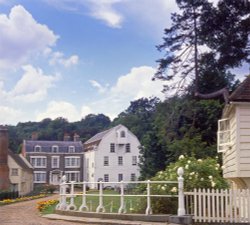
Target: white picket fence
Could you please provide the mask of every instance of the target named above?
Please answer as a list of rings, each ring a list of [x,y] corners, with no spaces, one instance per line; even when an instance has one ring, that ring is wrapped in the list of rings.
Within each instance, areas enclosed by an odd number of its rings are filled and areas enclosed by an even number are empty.
[[[192,214],[195,222],[210,222],[243,223],[250,222],[250,189],[242,190],[236,190],[228,189],[230,190],[206,189],[196,189],[192,192],[184,192],[185,198],[186,214]]]

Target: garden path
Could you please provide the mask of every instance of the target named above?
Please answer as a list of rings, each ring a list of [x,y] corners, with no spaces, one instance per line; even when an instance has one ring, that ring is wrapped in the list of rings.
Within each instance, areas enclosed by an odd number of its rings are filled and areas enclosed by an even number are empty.
[[[0,207],[0,225],[60,225],[79,225],[79,223],[75,223],[64,221],[54,221],[46,219],[41,217],[39,212],[36,208],[37,204],[37,202],[44,200],[54,199],[58,199],[58,196],[53,196],[47,197],[34,200],[15,203],[3,206]]]

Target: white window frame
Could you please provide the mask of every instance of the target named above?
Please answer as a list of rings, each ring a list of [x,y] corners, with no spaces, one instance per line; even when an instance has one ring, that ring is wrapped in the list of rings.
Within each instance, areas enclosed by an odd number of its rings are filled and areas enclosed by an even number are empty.
[[[130,180],[132,181],[136,181],[136,174],[135,173],[131,173]]]
[[[73,181],[80,182],[80,171],[65,171],[65,174],[68,182]],[[72,179],[72,175],[73,173],[76,179]]]
[[[218,152],[225,152],[231,144],[231,136],[230,123],[230,119],[228,118],[223,118],[225,119],[218,120],[218,124],[217,141],[217,147]]]
[[[80,156],[68,156],[64,158],[65,162],[65,168],[80,168],[81,165],[80,160]],[[68,161],[69,163],[66,162]]]
[[[110,153],[115,153],[115,143],[110,143]]]
[[[34,148],[34,152],[41,152],[41,148],[42,149],[40,145],[35,145]]]
[[[34,168],[46,168],[47,166],[47,157],[45,156],[31,156],[30,158],[30,162]],[[38,163],[38,159],[42,160],[41,161],[41,165],[37,165]]]
[[[133,166],[137,165],[137,156],[132,156],[132,164]]]
[[[126,133],[123,129],[120,133],[120,138],[126,138]]]
[[[109,182],[109,174],[104,174],[104,178],[103,181],[105,182]]]
[[[11,176],[18,176],[19,174],[19,169],[17,168],[12,168],[11,171]]]
[[[123,181],[123,175],[124,174],[120,173],[118,175],[118,182]]]
[[[109,156],[104,156],[103,166],[104,165],[105,166],[109,166]]]
[[[55,145],[52,145],[51,150],[52,153],[58,153],[59,151],[59,146]]]
[[[125,146],[125,151],[126,153],[130,153],[131,151],[131,144],[129,143],[128,142]]]
[[[75,146],[68,146],[68,153],[75,153]]]
[[[59,168],[60,166],[60,156],[52,156],[51,159],[51,168]],[[54,159],[58,160],[57,161],[56,165],[54,165]]]
[[[118,164],[119,166],[123,166],[123,156],[118,156]]]
[[[46,183],[46,171],[34,171],[34,183]],[[43,174],[43,177],[40,177],[44,179],[39,179],[38,181],[37,176],[39,173],[40,175]]]

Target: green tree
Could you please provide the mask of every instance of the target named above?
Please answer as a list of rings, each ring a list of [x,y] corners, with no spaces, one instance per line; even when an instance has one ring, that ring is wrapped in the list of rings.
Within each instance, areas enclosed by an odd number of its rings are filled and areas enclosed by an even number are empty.
[[[240,65],[244,62],[249,62],[249,49],[250,15],[249,11],[250,7],[250,3],[244,0],[223,0],[219,1],[218,6],[214,6],[206,0],[175,0],[181,12],[172,14],[172,25],[169,29],[165,29],[164,43],[157,48],[166,53],[163,58],[159,59],[159,68],[153,79],[157,79],[170,80],[179,76],[182,79],[192,79],[193,81],[187,90],[192,92],[202,98],[213,98],[219,95],[223,94],[226,100],[227,94],[225,87],[230,88],[230,82],[234,76],[228,72],[229,69]],[[182,81],[183,88],[187,87],[186,83]],[[168,90],[168,85],[164,90]],[[207,47],[204,51],[204,46]]]

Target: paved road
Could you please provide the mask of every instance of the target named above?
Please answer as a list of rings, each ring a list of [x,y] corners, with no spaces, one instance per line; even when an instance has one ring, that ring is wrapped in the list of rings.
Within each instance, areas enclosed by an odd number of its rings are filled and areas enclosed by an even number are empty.
[[[39,211],[36,208],[36,203],[43,200],[54,199],[58,198],[55,196],[52,196],[44,198],[28,201],[11,204],[5,206],[1,206],[0,209],[0,225],[60,225],[79,225],[79,223],[68,222],[66,221],[51,220],[44,218],[40,217]]]

